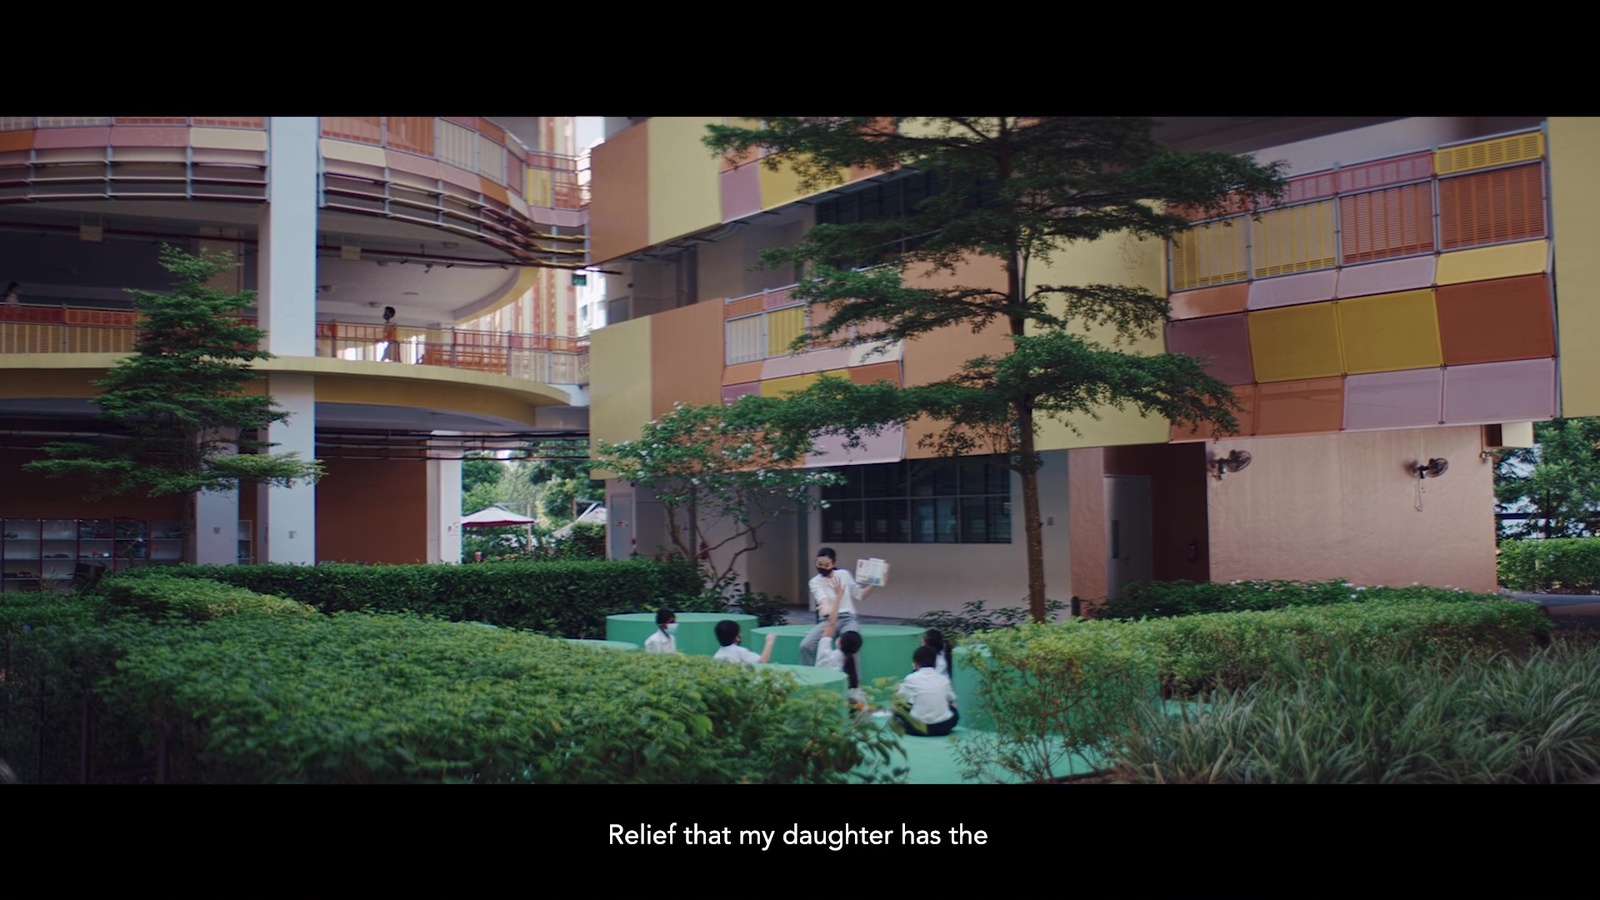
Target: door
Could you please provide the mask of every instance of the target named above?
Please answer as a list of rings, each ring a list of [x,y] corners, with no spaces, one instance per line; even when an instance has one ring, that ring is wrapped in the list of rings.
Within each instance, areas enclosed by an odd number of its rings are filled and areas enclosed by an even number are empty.
[[[1105,504],[1107,520],[1108,598],[1121,597],[1125,585],[1148,582],[1152,579],[1152,522],[1150,477],[1146,476],[1120,476],[1105,476]]]

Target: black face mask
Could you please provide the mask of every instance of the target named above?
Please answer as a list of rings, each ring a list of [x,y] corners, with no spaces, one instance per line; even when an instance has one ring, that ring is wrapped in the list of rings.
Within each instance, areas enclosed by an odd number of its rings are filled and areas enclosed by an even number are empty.
[[[819,566],[816,570],[819,575],[826,578],[831,577],[833,570],[831,569],[824,569]]]

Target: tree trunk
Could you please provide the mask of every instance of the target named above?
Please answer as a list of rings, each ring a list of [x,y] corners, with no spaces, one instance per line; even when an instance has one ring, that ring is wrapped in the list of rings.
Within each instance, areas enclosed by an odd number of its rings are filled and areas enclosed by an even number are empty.
[[[1046,621],[1046,602],[1043,546],[1035,448],[1031,398],[1019,402],[1017,410],[1018,440],[1021,474],[1029,591],[1029,608],[1034,621],[1040,623]]]

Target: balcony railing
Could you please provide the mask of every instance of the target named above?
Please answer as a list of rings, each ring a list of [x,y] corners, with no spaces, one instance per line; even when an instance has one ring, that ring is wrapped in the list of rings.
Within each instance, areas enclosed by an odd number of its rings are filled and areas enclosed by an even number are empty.
[[[484,372],[542,384],[588,384],[588,352],[585,340],[571,337],[449,329],[423,329],[331,322],[317,323],[316,355],[320,357],[439,367]],[[0,354],[45,353],[132,353],[138,330],[136,313],[118,310],[25,305],[0,308]]]
[[[806,301],[793,296],[791,292],[796,285],[790,285],[728,300],[725,305],[725,364],[733,365],[793,355],[793,343],[803,335],[809,334],[812,327],[826,321],[831,314],[828,303],[809,308]],[[875,333],[882,328],[859,324],[827,341],[807,340],[806,350],[817,350],[840,346]]]

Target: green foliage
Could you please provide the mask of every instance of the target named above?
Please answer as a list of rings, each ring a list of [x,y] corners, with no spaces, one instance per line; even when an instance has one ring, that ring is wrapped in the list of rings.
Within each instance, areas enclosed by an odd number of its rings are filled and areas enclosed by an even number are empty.
[[[966,637],[979,633],[1018,626],[1031,618],[1028,610],[1024,607],[1004,607],[993,609],[986,609],[986,601],[968,601],[959,612],[942,610],[930,611],[916,618],[907,620],[904,624],[927,629],[937,629],[949,638]],[[1068,610],[1068,605],[1058,600],[1050,599],[1046,605],[1046,616],[1053,619]]]
[[[1501,523],[1501,538],[1576,538],[1593,534],[1592,522],[1600,513],[1600,418],[1576,418],[1534,423],[1535,447],[1505,451],[1495,465],[1495,500],[1505,512],[1531,512],[1536,518],[1523,521],[1508,520]]]
[[[102,583],[109,587],[123,581],[150,578],[203,578],[310,605],[325,613],[344,611],[420,613],[454,621],[469,621],[523,629],[568,638],[604,638],[606,616],[663,607],[691,610],[701,590],[699,574],[688,564],[663,564],[648,560],[610,561],[573,560],[448,566],[435,565],[375,566],[328,564],[311,567],[286,565],[185,566],[130,570]]]
[[[1402,587],[1359,587],[1339,579],[1320,582],[1277,580],[1239,581],[1228,583],[1179,581],[1153,582],[1126,586],[1122,597],[1107,599],[1085,609],[1084,617],[1098,619],[1128,619],[1173,617],[1215,612],[1233,612],[1380,600],[1432,600],[1443,602],[1477,599],[1496,599],[1495,595],[1470,593],[1461,590],[1418,585]]]
[[[232,615],[283,616],[295,617],[315,614],[316,609],[306,604],[262,594],[210,580],[168,575],[156,568],[150,576],[136,579],[112,579],[102,583],[97,591],[113,609],[139,613],[157,621],[172,616],[193,621],[205,621]]]
[[[258,617],[234,616],[208,622],[94,631],[101,652],[89,677],[97,703],[91,750],[95,781],[150,781],[166,759],[167,781],[179,783],[796,783],[841,782],[869,761],[887,762],[897,750],[893,734],[848,716],[835,696],[799,689],[789,676],[700,659],[604,651],[523,633],[411,617],[345,614],[276,620],[267,628]],[[45,723],[63,745],[75,736],[62,729],[79,710],[66,706]],[[27,780],[76,781],[78,772],[61,766]],[[69,648],[51,645],[28,659],[53,665]],[[97,765],[115,756],[114,771]]]
[[[1600,538],[1558,538],[1545,540],[1507,541],[1500,545],[1497,558],[1499,582],[1509,590],[1522,592],[1543,591],[1570,593],[1591,593],[1600,590]]]
[[[497,485],[505,471],[505,465],[497,459],[485,457],[475,457],[462,460],[462,490],[464,498],[475,489],[485,485],[490,486]],[[464,514],[483,507],[464,508]]]
[[[1140,711],[1159,699],[1159,666],[1155,647],[1142,641],[1136,630],[1067,628],[1025,624],[984,635],[983,651],[964,656],[980,677],[982,703],[995,722],[995,732],[970,732],[955,745],[964,779],[1051,781],[1077,764],[1080,768],[1099,768],[1120,739],[1132,727]]]
[[[1557,783],[1600,775],[1600,649],[1555,646],[1523,660],[1510,656],[1374,661],[1347,650],[1318,667],[1287,656],[1267,679],[1249,687],[1212,696],[1204,707],[1181,706],[1176,714],[1149,706],[1116,755],[1117,766],[1127,780],[1155,783]]]
[[[530,562],[564,560],[606,560],[606,528],[603,523],[591,522],[581,522],[572,524],[572,530],[565,536],[546,535],[538,538],[531,547],[525,540],[517,540],[515,549],[510,549],[503,541],[496,546],[486,548],[485,562],[514,561]]]
[[[1029,565],[1029,610],[1036,622],[1047,618],[1035,441],[1039,415],[1074,423],[1104,408],[1132,408],[1177,422],[1209,422],[1224,434],[1236,428],[1233,393],[1197,360],[1178,355],[1124,353],[1073,333],[1072,326],[1103,326],[1114,335],[1113,346],[1156,331],[1169,317],[1166,296],[1136,286],[1051,284],[1034,264],[1047,265],[1074,243],[1117,235],[1164,240],[1190,227],[1181,207],[1218,211],[1232,197],[1253,206],[1274,201],[1283,193],[1283,164],[1262,165],[1234,154],[1176,152],[1154,139],[1156,121],[1131,117],[948,117],[942,118],[766,117],[756,127],[710,126],[706,145],[721,154],[763,149],[762,166],[793,166],[808,191],[843,185],[850,166],[930,176],[934,187],[901,214],[850,224],[818,224],[797,247],[770,249],[761,257],[768,266],[792,265],[800,282],[792,293],[812,305],[812,325],[794,344],[797,351],[820,341],[879,347],[953,326],[979,331],[990,323],[1004,326],[1012,344],[1006,355],[969,359],[950,378],[895,393],[892,385],[856,385],[829,378],[785,400],[791,439],[836,431],[925,418],[939,425],[924,441],[942,454],[1002,454],[1022,476],[1022,514]],[[1005,285],[963,283],[963,264],[976,257],[993,257],[1005,271]],[[944,286],[927,286],[916,278],[929,271],[951,273]],[[742,398],[739,406],[768,409],[771,400]]]
[[[322,473],[318,462],[301,460],[294,454],[268,454],[269,445],[258,437],[268,426],[287,420],[269,395],[246,390],[261,377],[251,365],[272,355],[256,348],[265,332],[240,322],[237,316],[254,303],[253,292],[232,294],[206,286],[211,278],[237,265],[227,255],[191,255],[165,245],[160,262],[177,279],[171,294],[132,290],[133,305],[141,317],[134,353],[119,360],[104,379],[94,382],[103,391],[95,400],[116,432],[97,442],[60,442],[45,447],[49,458],[26,464],[25,469],[50,477],[77,478],[90,493],[141,493],[151,496],[229,489],[244,483],[282,485],[316,481]]]
[[[776,517],[819,504],[814,487],[838,483],[842,477],[824,470],[793,468],[809,447],[809,434],[797,442],[782,438],[774,427],[733,419],[722,405],[688,406],[680,403],[669,413],[643,427],[640,440],[614,444],[602,441],[594,465],[648,490],[667,512],[669,537],[676,552],[686,559],[698,559],[706,564],[708,584],[717,584],[732,575],[740,558],[760,546],[761,529]]]

